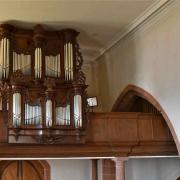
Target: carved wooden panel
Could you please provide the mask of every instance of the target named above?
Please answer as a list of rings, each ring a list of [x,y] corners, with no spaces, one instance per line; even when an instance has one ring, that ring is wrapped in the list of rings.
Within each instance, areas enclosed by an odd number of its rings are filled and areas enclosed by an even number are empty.
[[[8,165],[4,170],[4,171],[1,176],[1,180],[11,180],[9,179],[18,180],[43,180],[37,172],[37,170],[29,163],[25,161],[14,161],[14,162]]]
[[[31,160],[33,161],[27,160],[22,161],[18,160],[17,161],[13,160],[2,160],[4,161],[0,161],[0,179],[3,180],[50,180],[50,167],[47,161],[37,160]]]
[[[153,129],[152,118],[154,117],[150,116],[141,115],[139,118],[139,128],[138,126],[139,130],[139,137],[140,139],[145,141],[149,141],[153,140]]]
[[[3,143],[7,142],[7,113],[0,112],[0,142]]]
[[[116,113],[110,113],[108,117],[106,123],[107,123],[108,131],[107,133],[108,139],[111,142],[122,142],[133,141],[137,140],[138,136],[137,122],[138,118],[138,114],[136,113],[120,113],[122,114]]]
[[[89,124],[87,141],[92,142],[112,142],[110,143],[117,142],[123,142],[144,141],[172,141],[172,137],[166,124],[164,120],[161,115],[156,115],[149,113],[99,113],[94,114],[96,113],[90,115],[90,120]]]

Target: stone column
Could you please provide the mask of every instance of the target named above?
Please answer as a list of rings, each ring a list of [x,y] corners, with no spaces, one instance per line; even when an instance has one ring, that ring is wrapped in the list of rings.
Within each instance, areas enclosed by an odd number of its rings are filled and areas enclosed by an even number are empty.
[[[115,163],[116,173],[115,178],[116,176],[116,180],[125,180],[125,160],[126,162],[128,158],[124,157],[116,157],[118,158],[114,158],[113,160]]]

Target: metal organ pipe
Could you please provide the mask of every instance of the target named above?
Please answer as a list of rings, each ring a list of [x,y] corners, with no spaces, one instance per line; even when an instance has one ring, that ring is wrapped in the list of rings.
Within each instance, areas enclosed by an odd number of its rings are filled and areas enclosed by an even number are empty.
[[[5,77],[5,69],[6,55],[6,50],[5,52],[6,44],[6,39],[4,37],[3,42],[3,77]]]
[[[57,125],[70,125],[70,105],[69,104],[64,107],[56,107],[56,121]]]
[[[82,125],[82,102],[81,95],[75,95],[74,98],[74,115],[75,127],[81,127]]]
[[[42,123],[41,120],[42,115],[41,114],[41,107],[39,106],[30,106],[29,104],[25,104],[25,124],[28,125],[37,125]]]
[[[56,77],[59,78],[60,76],[60,71],[61,73],[60,67],[61,69],[60,64],[60,54],[56,55],[58,56],[45,56],[46,68],[46,76],[52,77]]]
[[[64,63],[65,75],[65,79],[66,81],[70,81],[73,80],[73,48],[72,43],[66,43],[64,46]]]
[[[1,80],[3,78],[8,78],[9,74],[9,57],[10,43],[9,39],[5,38],[3,38],[1,39],[0,48],[0,76]]]
[[[52,101],[51,100],[47,100],[46,103],[46,125],[47,127],[51,127],[52,125]]]
[[[14,126],[18,126],[21,125],[21,94],[19,93],[14,93],[13,96],[13,124]]]
[[[18,54],[15,52],[13,52],[13,72],[15,72],[17,70],[21,70],[23,74],[30,74],[31,68],[31,55],[19,54]]]
[[[7,52],[6,50],[7,56],[6,64],[7,62],[6,69],[6,78],[8,78],[9,72],[9,62],[10,58],[9,60],[9,54],[10,44],[8,39],[6,39],[7,41],[7,50],[6,48]]]
[[[70,125],[70,105],[67,105],[66,108],[66,125]]]
[[[42,74],[42,69],[41,71],[42,65],[42,52],[41,48],[36,48],[35,51],[35,68],[34,66],[35,72],[35,78],[40,79]]]

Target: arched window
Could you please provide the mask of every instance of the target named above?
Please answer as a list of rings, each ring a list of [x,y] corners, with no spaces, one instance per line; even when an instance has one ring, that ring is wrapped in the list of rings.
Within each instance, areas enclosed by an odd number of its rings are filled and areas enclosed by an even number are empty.
[[[173,126],[166,113],[158,102],[153,96],[143,89],[134,85],[128,85],[122,92],[116,101],[112,109],[112,112],[132,112],[151,113],[155,115],[158,115],[162,117],[164,126],[166,126],[167,125],[169,130],[170,130],[169,134],[171,139],[173,136],[174,141],[176,144],[177,149],[180,153],[179,145],[176,140],[178,138],[175,131]]]

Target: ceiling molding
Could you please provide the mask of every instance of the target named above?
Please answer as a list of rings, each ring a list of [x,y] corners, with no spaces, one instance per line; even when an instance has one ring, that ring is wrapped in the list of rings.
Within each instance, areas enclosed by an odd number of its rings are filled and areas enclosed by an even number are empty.
[[[162,12],[162,10],[167,10],[169,6],[175,2],[174,0],[159,0],[161,1],[157,1],[138,17],[131,23],[127,26],[123,32],[119,32],[108,44],[104,49],[103,47],[100,51],[100,54],[95,57],[92,61],[97,63],[99,60],[101,56],[102,56],[108,51],[121,41],[123,39],[140,27],[142,25],[145,23],[147,23],[151,18],[151,17],[155,18],[157,16],[154,16]]]

